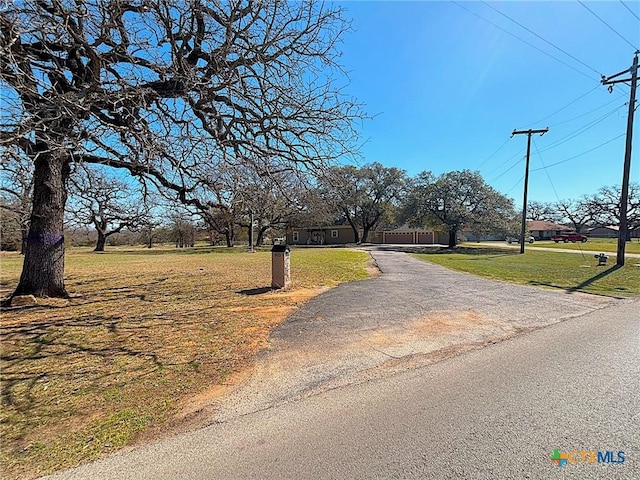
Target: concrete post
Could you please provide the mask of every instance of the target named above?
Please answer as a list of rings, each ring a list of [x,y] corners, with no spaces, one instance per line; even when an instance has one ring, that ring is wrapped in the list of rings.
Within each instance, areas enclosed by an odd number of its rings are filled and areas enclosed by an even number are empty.
[[[288,246],[284,245],[274,245],[272,249],[272,288],[277,289],[286,288],[291,284],[290,271],[290,250]]]

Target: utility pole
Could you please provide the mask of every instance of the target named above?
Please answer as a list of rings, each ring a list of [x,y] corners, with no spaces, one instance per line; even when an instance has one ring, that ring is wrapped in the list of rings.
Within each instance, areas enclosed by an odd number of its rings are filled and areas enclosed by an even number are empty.
[[[532,130],[532,129],[520,131],[514,130],[512,133],[511,137],[520,134],[527,134],[528,138],[527,143],[526,166],[525,168],[524,191],[523,201],[522,218],[520,241],[520,254],[524,254],[525,250],[526,217],[527,203],[529,169],[530,157],[531,135],[539,133],[541,136],[549,130],[548,127],[544,129]]]
[[[253,253],[254,251],[254,214],[252,209],[250,209],[250,225],[249,236],[250,252]]]
[[[631,86],[627,124],[625,153],[623,169],[623,177],[621,190],[619,230],[616,263],[620,267],[625,265],[625,251],[628,234],[627,212],[632,143],[633,126],[635,106],[638,66],[638,56],[640,52],[636,50],[632,66],[628,69],[618,73],[609,77],[602,76],[602,85],[609,85],[609,91],[612,92],[614,83],[631,82]],[[623,79],[615,79],[618,77],[629,72],[632,77]]]

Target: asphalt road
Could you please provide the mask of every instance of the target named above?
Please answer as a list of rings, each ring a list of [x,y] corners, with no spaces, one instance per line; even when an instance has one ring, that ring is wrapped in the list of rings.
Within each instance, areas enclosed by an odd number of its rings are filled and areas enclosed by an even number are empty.
[[[634,478],[640,461],[639,416],[639,302],[516,286],[457,273],[397,252],[374,249],[371,253],[383,273],[379,278],[342,285],[308,302],[273,333],[270,349],[262,353],[253,375],[222,401],[201,408],[209,427],[61,473],[54,478],[528,478],[580,477],[585,478]],[[554,449],[625,450],[628,461],[619,465],[569,465],[560,469],[548,459]]]
[[[177,479],[278,478],[304,479],[330,478],[479,479],[514,478],[556,479],[591,478],[640,479],[640,302],[628,300],[492,345],[425,366],[333,390],[235,418],[228,421],[56,475],[55,479]],[[625,463],[575,463],[560,467],[549,459],[557,448],[562,454],[574,451],[599,451],[623,452]]]

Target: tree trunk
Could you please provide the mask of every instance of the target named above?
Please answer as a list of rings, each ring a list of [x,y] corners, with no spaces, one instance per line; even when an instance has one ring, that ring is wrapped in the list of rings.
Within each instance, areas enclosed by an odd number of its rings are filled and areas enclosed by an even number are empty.
[[[226,245],[227,247],[231,247],[233,246],[233,242],[232,233],[228,230],[225,231]]]
[[[13,295],[33,295],[37,297],[68,297],[64,282],[64,241],[63,226],[64,210],[67,197],[66,182],[70,169],[67,159],[41,152],[35,161],[33,201],[29,232],[27,237],[23,267],[19,283]]]
[[[457,244],[457,228],[453,227],[449,229],[449,248],[454,248]]]
[[[264,235],[269,228],[268,226],[266,227],[261,227],[258,232],[256,240],[256,246],[262,246],[264,241]]]
[[[105,234],[100,230],[99,229],[97,230],[98,236],[96,246],[94,250],[96,252],[104,252],[105,248],[106,238],[107,238]]]
[[[347,216],[347,219],[354,233],[354,239],[355,243],[360,243],[360,238],[358,229],[354,222]]]
[[[372,220],[373,221],[366,221],[363,215],[362,219],[363,229],[363,234],[361,239],[361,243],[365,243],[368,241],[368,237],[372,229],[375,229],[380,219],[380,214],[376,214]]]
[[[28,233],[28,229],[21,229],[21,245],[20,254],[25,256],[27,243]]]

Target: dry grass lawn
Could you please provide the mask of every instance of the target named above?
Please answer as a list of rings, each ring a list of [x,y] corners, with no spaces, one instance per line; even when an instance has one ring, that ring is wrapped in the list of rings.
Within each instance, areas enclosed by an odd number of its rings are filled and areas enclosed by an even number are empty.
[[[288,292],[268,292],[271,276],[270,252],[247,253],[220,248],[199,248],[183,251],[156,249],[109,250],[102,255],[78,248],[67,253],[66,283],[72,299],[46,301],[35,307],[3,310],[1,337],[1,421],[3,478],[31,478],[106,455],[155,431],[174,425],[177,418],[182,418],[191,401],[249,367],[256,353],[267,345],[269,332],[293,309],[322,290],[343,282],[367,278],[367,253],[342,249],[301,249],[291,252],[293,286]],[[22,259],[13,253],[1,255],[0,296],[7,297],[18,282]]]

